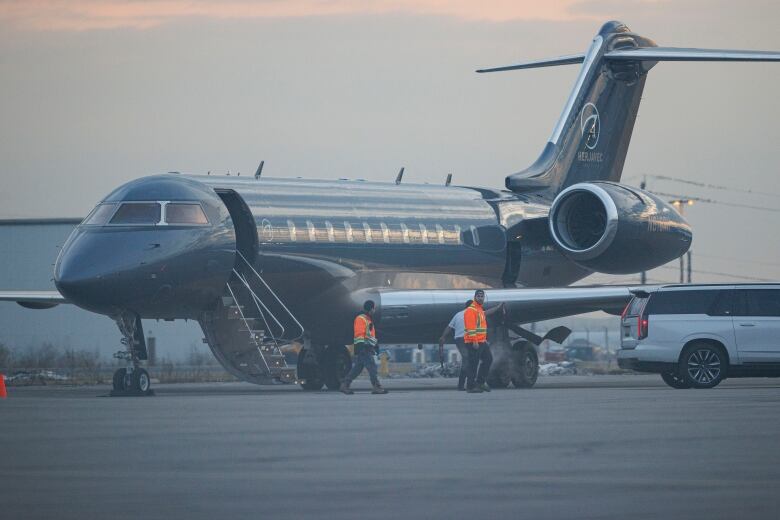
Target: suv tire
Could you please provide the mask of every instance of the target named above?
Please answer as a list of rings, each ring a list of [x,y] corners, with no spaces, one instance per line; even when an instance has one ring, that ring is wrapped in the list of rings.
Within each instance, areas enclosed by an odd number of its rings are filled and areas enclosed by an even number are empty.
[[[666,384],[675,389],[690,389],[691,385],[686,382],[682,377],[680,377],[677,371],[671,371],[667,372],[661,373],[661,377]]]
[[[693,343],[684,349],[681,355],[679,363],[679,374],[684,382],[694,388],[712,388],[718,385],[726,376],[728,365],[723,349],[707,343]]]

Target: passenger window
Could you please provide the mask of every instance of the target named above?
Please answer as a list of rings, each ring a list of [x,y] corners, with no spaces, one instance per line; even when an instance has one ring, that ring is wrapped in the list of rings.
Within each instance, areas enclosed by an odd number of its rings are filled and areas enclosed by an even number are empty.
[[[208,220],[200,204],[192,203],[167,203],[165,210],[165,221],[169,224],[178,225],[176,224],[193,225],[204,225],[208,224]]]
[[[310,242],[315,242],[316,240],[316,231],[313,223],[309,220],[307,220],[306,223]]]
[[[715,290],[672,290],[657,292],[651,295],[648,305],[647,314],[708,314],[714,303],[719,291]]]
[[[370,226],[367,222],[363,222],[363,227],[365,236],[365,240],[368,244],[373,242],[372,231]]]
[[[110,224],[135,225],[155,225],[160,222],[161,214],[161,204],[156,203],[123,203],[119,208],[111,219]]]
[[[296,232],[296,228],[294,222],[290,220],[287,220],[288,229],[289,231],[290,241],[295,242],[297,239]]]
[[[402,232],[402,239],[404,243],[410,243],[409,229],[408,228],[404,223],[401,223],[400,225]]]
[[[439,244],[444,244],[445,242],[444,231],[442,226],[438,224],[436,224],[436,231],[438,239]]]
[[[421,239],[422,243],[427,244],[428,242],[428,238],[427,229],[425,225],[421,223],[419,225],[421,235]]]
[[[344,224],[347,242],[351,243],[354,241],[354,237],[352,228],[350,223],[345,221]]]
[[[478,247],[480,245],[479,234],[476,227],[472,225],[471,224],[470,229],[474,247]]]
[[[733,315],[734,295],[736,291],[730,290],[719,290],[714,304],[708,313],[710,316],[729,316]]]
[[[741,304],[738,309],[740,316],[769,317],[780,317],[780,290],[774,289],[747,289],[737,291],[741,296]]]
[[[88,225],[102,225],[106,224],[118,205],[116,204],[99,204],[82,223]]]
[[[334,242],[335,240],[334,234],[334,230],[332,225],[331,222],[327,221],[325,223],[327,233],[327,237],[329,242]]]

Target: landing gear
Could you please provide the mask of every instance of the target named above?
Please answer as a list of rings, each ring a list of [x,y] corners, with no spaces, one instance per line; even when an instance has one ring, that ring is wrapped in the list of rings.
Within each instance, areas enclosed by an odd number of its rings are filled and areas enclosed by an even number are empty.
[[[331,345],[326,348],[323,354],[322,373],[325,384],[329,390],[335,391],[339,390],[341,383],[352,368],[352,359],[348,350],[345,346],[337,345]]]
[[[513,345],[512,360],[512,372],[511,379],[515,388],[530,388],[534,386],[537,380],[539,372],[539,367],[538,356],[534,347],[526,341],[518,341]]]
[[[344,378],[352,367],[352,360],[348,350],[345,346],[341,345],[323,346],[325,347],[309,345],[299,352],[297,367],[297,378],[302,381],[301,385],[304,390],[313,391],[321,390],[324,386],[333,391],[338,391]]]
[[[117,369],[112,378],[113,388],[110,396],[143,396],[154,395],[151,385],[151,380],[147,371],[140,367],[140,363],[148,357],[140,318],[136,313],[124,312],[114,319],[123,335],[122,344],[126,346],[126,350],[115,353],[113,357],[126,361],[128,367]]]
[[[321,390],[324,384],[320,369],[320,365],[314,349],[310,346],[301,349],[298,355],[297,368],[297,377],[301,382],[301,386],[304,390],[311,391],[317,391]]]
[[[512,380],[511,378],[512,372],[511,361],[506,357],[502,357],[493,366],[487,378],[487,382],[490,387],[494,389],[504,389],[508,388]]]

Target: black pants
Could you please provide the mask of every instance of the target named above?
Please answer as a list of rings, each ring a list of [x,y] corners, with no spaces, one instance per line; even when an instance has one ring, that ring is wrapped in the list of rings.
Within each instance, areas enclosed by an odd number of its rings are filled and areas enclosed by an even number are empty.
[[[456,338],[455,343],[461,357],[461,366],[459,374],[458,388],[461,389],[465,388],[466,379],[469,373],[469,353],[465,344],[462,338]]]
[[[465,344],[469,354],[469,373],[467,387],[472,388],[485,383],[491,365],[493,360],[488,343],[485,342],[477,344]]]

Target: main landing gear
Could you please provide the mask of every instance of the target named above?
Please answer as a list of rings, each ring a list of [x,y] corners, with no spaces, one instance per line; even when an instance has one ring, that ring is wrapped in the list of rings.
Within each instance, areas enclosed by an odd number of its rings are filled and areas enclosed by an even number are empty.
[[[330,345],[326,346],[312,345],[307,343],[299,353],[297,368],[297,378],[302,381],[301,385],[304,390],[313,391],[321,390],[325,385],[329,390],[337,391],[341,383],[352,367],[352,360],[348,349],[342,345]]]
[[[141,361],[147,359],[148,355],[143,333],[140,317],[136,313],[124,312],[115,320],[123,336],[121,342],[127,348],[114,354],[115,358],[125,360],[128,366],[116,370],[113,376],[113,389],[109,395],[113,396],[144,396],[155,395],[151,387],[151,380],[147,371],[140,366]]]

